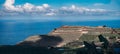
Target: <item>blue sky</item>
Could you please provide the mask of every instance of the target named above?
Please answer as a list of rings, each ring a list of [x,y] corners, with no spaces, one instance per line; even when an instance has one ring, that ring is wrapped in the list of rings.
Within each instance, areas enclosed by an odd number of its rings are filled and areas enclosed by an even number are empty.
[[[67,5],[69,6],[73,4],[77,5],[86,6],[91,6],[98,3],[101,4],[107,5],[112,7],[110,8],[114,8],[110,5],[112,4],[110,3],[115,3],[113,4],[112,5],[115,6],[119,6],[120,4],[120,0],[15,0],[15,4],[13,5],[22,5],[26,3],[30,3],[36,5],[41,5],[45,3],[46,3],[53,6],[54,7],[58,7],[62,6]],[[0,5],[4,4],[6,0],[0,0]]]
[[[57,20],[55,19],[60,20],[66,20],[66,18],[68,22],[69,17],[72,21],[73,20],[71,16],[75,16],[76,20],[78,20],[76,19],[83,20],[81,19],[85,20],[84,18],[88,19],[88,17],[92,17],[91,21],[92,20],[101,20],[101,17],[103,18],[102,20],[104,20],[104,18],[109,20],[114,19],[119,19],[120,13],[120,0],[0,0],[0,15],[1,19],[7,18],[8,20],[9,18],[13,19],[17,18],[17,19],[22,17],[23,19],[21,20],[27,19],[29,18],[30,20],[30,17],[25,17],[28,16],[33,16],[31,17],[32,19],[35,18],[39,19],[41,18],[45,18],[44,20],[51,18],[49,19],[52,20]],[[62,19],[59,17],[63,17]]]
[[[82,3],[86,3],[86,2],[90,4],[95,3],[105,3],[106,4],[111,2],[111,0],[59,0],[61,1],[55,0],[15,0],[16,4],[23,4],[27,2],[35,4],[40,4],[44,3],[53,4],[51,3],[55,4],[59,4],[63,3],[61,4],[65,3],[63,4],[68,3],[79,3],[77,4]],[[1,0],[0,3],[2,3],[2,5],[5,1],[6,0]]]

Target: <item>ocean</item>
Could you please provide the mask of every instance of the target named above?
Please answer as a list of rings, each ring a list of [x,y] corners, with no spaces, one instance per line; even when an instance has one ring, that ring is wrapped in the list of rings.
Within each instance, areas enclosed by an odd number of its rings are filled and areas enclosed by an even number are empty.
[[[120,23],[119,25],[120,20],[110,20],[96,21],[80,21],[74,22],[76,21],[72,22],[58,21],[51,21],[37,22],[15,22],[14,20],[12,21],[6,21],[0,20],[0,45],[13,45],[19,43],[21,41],[22,41],[28,37],[34,35],[47,34],[53,30],[54,28],[58,28],[65,25],[72,26],[100,26],[105,25],[109,27],[116,28],[120,28]]]

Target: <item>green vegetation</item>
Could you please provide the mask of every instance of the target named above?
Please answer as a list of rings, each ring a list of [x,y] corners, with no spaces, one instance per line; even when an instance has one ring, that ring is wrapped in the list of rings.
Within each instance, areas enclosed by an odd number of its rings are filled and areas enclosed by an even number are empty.
[[[79,39],[79,41],[86,41],[90,42],[95,41],[99,41],[97,40],[96,40],[98,36],[99,35],[89,35],[86,34],[82,35]]]
[[[116,37],[120,37],[120,35],[116,34],[117,33],[113,34],[107,33],[105,34],[101,34],[105,37],[110,37],[115,36]]]
[[[93,42],[91,41],[99,42],[98,35],[94,35],[84,34],[79,38],[79,41],[84,41]],[[120,35],[116,34],[104,33],[106,34],[102,34],[105,38],[109,39],[114,38],[119,38],[120,36]]]
[[[74,41],[69,43],[65,45],[63,46],[65,47],[69,47],[67,48],[73,49],[80,48],[80,45],[83,45],[83,42],[78,41]]]

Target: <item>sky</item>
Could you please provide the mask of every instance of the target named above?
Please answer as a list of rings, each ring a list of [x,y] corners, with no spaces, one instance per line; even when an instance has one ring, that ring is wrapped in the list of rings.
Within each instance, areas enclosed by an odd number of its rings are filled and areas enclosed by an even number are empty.
[[[38,19],[42,21],[52,20],[57,21],[55,20],[70,21],[81,21],[94,20],[92,21],[99,20],[120,20],[119,15],[120,17],[120,0],[0,0],[0,19],[4,20],[8,19],[17,20],[33,20],[38,21]]]

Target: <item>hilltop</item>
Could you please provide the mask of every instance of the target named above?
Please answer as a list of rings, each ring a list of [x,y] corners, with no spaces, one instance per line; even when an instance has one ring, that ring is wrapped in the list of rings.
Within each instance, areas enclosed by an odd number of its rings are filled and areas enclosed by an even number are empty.
[[[102,34],[104,36],[110,41],[112,40],[113,42],[117,41],[119,40],[120,36],[120,29],[113,29],[109,27],[103,26],[94,27],[86,26],[62,26],[58,28],[56,28],[50,32],[46,35],[34,35],[29,37],[23,41],[17,44],[18,45],[23,45],[38,46],[46,47],[50,46],[57,47],[67,46],[71,43],[72,43],[71,46],[75,43],[74,42],[79,45],[80,48],[80,45],[83,46],[83,41],[87,41],[90,42],[95,41],[97,43],[99,42],[98,37],[97,39],[98,35]],[[116,39],[113,41],[112,39]],[[111,40],[110,38],[111,38],[112,38]]]

